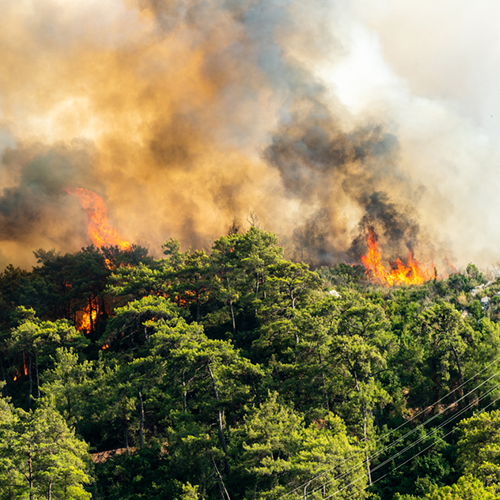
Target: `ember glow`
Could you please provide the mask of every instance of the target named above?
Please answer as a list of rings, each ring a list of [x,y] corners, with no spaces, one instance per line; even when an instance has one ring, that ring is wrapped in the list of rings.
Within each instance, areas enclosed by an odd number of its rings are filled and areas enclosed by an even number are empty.
[[[94,326],[97,319],[98,309],[98,303],[96,298],[90,298],[84,310],[77,311],[75,325],[78,331],[88,333],[92,331]]]
[[[427,269],[422,268],[414,258],[410,250],[407,263],[406,265],[398,258],[393,268],[389,272],[382,264],[375,233],[372,228],[369,228],[367,237],[368,253],[360,258],[365,266],[367,276],[375,282],[389,287],[397,285],[405,284],[409,285],[414,284],[421,284],[435,277],[433,262]]]
[[[92,328],[92,324],[96,322],[95,321],[97,317],[97,311],[93,310],[90,312],[87,310],[82,312],[80,322],[78,326],[78,330],[81,331],[90,332]]]
[[[66,189],[69,194],[73,194],[79,197],[81,203],[89,218],[88,227],[88,233],[93,243],[99,248],[107,246],[117,246],[124,250],[128,250],[132,247],[131,243],[123,239],[109,223],[107,216],[107,208],[101,196],[98,195],[92,191],[82,188]]]

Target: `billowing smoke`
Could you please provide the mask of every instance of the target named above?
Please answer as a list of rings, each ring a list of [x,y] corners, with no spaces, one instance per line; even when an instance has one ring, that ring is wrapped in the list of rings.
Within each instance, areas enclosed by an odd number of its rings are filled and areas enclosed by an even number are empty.
[[[20,258],[25,258],[26,253],[33,250],[32,245],[45,246],[49,248],[76,249],[75,244],[81,246],[87,244],[85,233],[86,222],[82,214],[68,197],[64,189],[76,183],[89,182],[93,179],[97,189],[103,188],[93,174],[92,148],[86,143],[79,144],[76,142],[70,145],[56,144],[49,147],[37,145],[27,148],[6,148],[3,153],[2,170],[4,185],[0,198],[0,231],[3,246],[15,248],[21,252]],[[66,222],[71,219],[71,225]]]
[[[413,250],[419,258],[450,258],[461,265],[475,259],[478,264],[494,263],[495,256],[485,245],[499,240],[489,226],[499,212],[488,204],[494,197],[496,182],[478,182],[500,156],[488,137],[441,96],[416,95],[387,65],[376,29],[392,19],[382,11],[369,18],[370,2],[249,0],[111,0],[107,2],[50,0],[5,0],[0,25],[0,246],[2,263],[28,264],[32,250],[42,247],[70,251],[89,244],[82,207],[65,189],[79,187],[95,191],[107,201],[110,221],[125,239],[148,246],[154,254],[169,237],[179,238],[184,246],[205,247],[235,223],[244,226],[250,215],[286,239],[288,255],[321,263],[356,260],[363,251],[365,228],[373,226],[389,260]]]

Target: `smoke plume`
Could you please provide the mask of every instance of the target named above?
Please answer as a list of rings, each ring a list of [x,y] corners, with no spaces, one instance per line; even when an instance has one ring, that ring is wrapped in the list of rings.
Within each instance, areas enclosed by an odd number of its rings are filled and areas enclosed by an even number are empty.
[[[110,222],[125,239],[147,246],[158,255],[162,243],[171,237],[180,239],[184,247],[207,247],[217,237],[254,214],[262,226],[285,237],[289,257],[306,258],[317,264],[359,260],[367,226],[374,228],[389,260],[411,250],[422,260],[448,258],[462,266],[472,259],[479,264],[495,263],[492,248],[499,238],[490,226],[500,210],[493,204],[497,181],[489,178],[500,155],[491,138],[495,130],[485,130],[447,97],[444,83],[441,94],[432,95],[432,86],[406,68],[399,53],[389,51],[391,32],[400,37],[392,8],[403,19],[407,11],[391,4],[375,12],[369,2],[249,0],[111,0],[107,2],[50,0],[4,0],[0,28],[0,263],[30,264],[32,250],[42,247],[71,252],[89,243],[85,216],[77,198],[66,191],[78,187],[94,191],[106,200]],[[408,57],[418,50],[408,47]]]

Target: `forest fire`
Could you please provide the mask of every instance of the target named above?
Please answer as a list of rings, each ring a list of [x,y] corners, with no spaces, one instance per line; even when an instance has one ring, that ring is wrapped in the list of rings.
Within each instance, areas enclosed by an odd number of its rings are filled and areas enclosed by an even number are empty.
[[[88,227],[88,233],[93,243],[99,248],[107,246],[117,246],[124,250],[130,250],[132,247],[131,243],[121,238],[117,231],[109,224],[107,216],[107,208],[101,196],[87,189],[82,188],[66,189],[67,193],[77,195],[80,201],[89,218]]]
[[[23,358],[23,372],[26,377],[28,374],[28,367],[26,361],[25,353],[23,350],[22,354]],[[22,373],[21,372],[17,367],[13,380],[15,381],[19,379]]]
[[[92,331],[94,326],[97,319],[98,311],[98,302],[96,298],[90,298],[84,310],[77,311],[76,316],[75,325],[78,331],[83,332],[89,333]]]
[[[388,287],[404,284],[421,284],[435,277],[434,266],[432,262],[429,269],[425,269],[421,268],[418,262],[414,259],[411,251],[409,252],[408,261],[406,265],[398,258],[394,267],[389,272],[382,264],[374,229],[370,228],[367,237],[368,253],[360,258],[365,267],[367,276],[375,282],[382,284]]]
[[[81,314],[81,318],[79,322],[77,330],[81,331],[90,332],[92,328],[92,324],[94,324],[97,317],[97,312],[98,311],[94,310],[90,312],[88,311],[83,311]]]

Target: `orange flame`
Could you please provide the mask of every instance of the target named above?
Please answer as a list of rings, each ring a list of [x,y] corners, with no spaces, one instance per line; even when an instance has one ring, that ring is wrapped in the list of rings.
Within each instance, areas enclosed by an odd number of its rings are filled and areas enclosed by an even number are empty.
[[[98,310],[98,303],[96,298],[91,298],[88,303],[84,310],[77,311],[75,325],[78,331],[83,332],[89,333],[91,331],[91,327],[95,322],[97,318]]]
[[[130,250],[132,246],[129,242],[121,238],[115,229],[109,224],[107,216],[107,208],[102,198],[92,191],[82,188],[66,189],[69,194],[73,194],[78,196],[83,207],[89,218],[88,229],[88,233],[93,243],[100,248],[106,246],[117,246],[124,250]]]
[[[434,276],[434,266],[432,262],[430,268],[425,270],[421,268],[418,262],[414,259],[411,251],[409,252],[408,261],[406,265],[398,258],[396,262],[396,267],[388,271],[384,267],[381,262],[380,253],[378,249],[376,236],[372,228],[369,228],[369,232],[367,237],[368,251],[367,255],[360,257],[366,269],[366,275],[376,282],[384,285],[388,287],[403,284],[420,284],[433,278]]]
[[[26,362],[25,356],[25,352],[23,350],[23,360],[24,374],[25,376],[28,375],[28,368]]]
[[[94,322],[95,322],[97,315],[97,311],[92,311],[92,313],[87,312],[89,311],[83,311],[78,330],[83,331],[90,332],[91,328],[91,318],[93,323]]]
[[[448,259],[447,257],[446,259],[446,263],[451,270],[452,268],[453,273],[457,273],[457,271],[456,267],[451,264]]]

